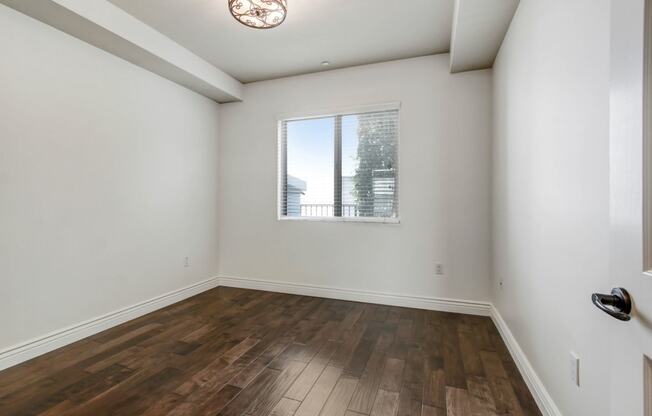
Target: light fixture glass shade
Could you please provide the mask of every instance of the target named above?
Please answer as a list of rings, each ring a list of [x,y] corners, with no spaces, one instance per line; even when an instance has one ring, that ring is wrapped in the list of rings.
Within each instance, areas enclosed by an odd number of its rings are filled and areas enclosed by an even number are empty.
[[[229,0],[229,9],[234,18],[244,25],[254,28],[263,29],[273,28],[281,24],[285,19],[287,12],[287,0]]]

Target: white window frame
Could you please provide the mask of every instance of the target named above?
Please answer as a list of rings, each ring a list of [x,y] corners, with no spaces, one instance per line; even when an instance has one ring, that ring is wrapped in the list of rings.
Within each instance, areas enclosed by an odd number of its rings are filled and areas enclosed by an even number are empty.
[[[327,109],[277,114],[277,220],[282,221],[302,221],[335,222],[376,223],[393,224],[400,224],[400,199],[401,195],[400,172],[400,146],[401,102],[390,102],[386,103]],[[398,125],[396,143],[397,162],[396,179],[398,193],[397,202],[399,208],[397,217],[333,217],[315,216],[307,217],[283,215],[284,183],[285,166],[287,154],[283,129],[284,122],[318,118],[334,117],[383,111],[398,111]]]

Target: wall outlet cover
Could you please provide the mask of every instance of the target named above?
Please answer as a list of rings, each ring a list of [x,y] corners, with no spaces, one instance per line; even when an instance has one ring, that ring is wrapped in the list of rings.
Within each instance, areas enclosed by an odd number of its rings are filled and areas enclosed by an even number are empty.
[[[571,351],[570,354],[569,370],[570,372],[571,381],[578,387],[580,386],[580,358],[575,352]]]

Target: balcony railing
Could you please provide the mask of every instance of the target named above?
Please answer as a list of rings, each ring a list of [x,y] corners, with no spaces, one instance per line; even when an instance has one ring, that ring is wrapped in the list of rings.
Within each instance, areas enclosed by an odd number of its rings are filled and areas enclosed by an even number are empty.
[[[334,204],[300,204],[300,216],[305,217],[330,217],[334,216]],[[342,217],[354,217],[358,216],[357,204],[342,204]]]

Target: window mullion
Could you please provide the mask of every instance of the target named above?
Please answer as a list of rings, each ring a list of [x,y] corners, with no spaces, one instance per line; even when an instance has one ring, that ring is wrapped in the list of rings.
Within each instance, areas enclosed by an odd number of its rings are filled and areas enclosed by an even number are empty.
[[[334,211],[333,215],[336,217],[342,217],[342,115],[335,116],[334,129]]]
[[[280,151],[281,155],[280,160],[281,164],[280,169],[282,177],[282,188],[281,213],[284,217],[288,215],[288,184],[287,161],[287,122],[283,121],[281,124],[281,147]]]

